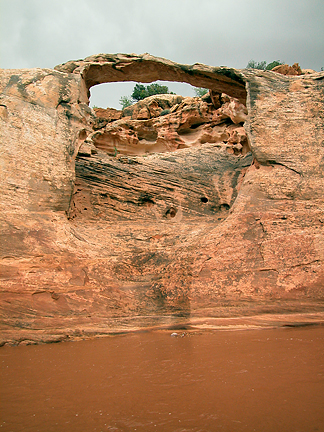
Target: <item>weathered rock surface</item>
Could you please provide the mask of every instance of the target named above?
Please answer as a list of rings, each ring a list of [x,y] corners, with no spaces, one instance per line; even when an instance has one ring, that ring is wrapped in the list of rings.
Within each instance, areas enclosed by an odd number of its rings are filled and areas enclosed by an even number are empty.
[[[304,313],[312,322],[312,316],[323,317],[324,279],[324,161],[323,106],[324,72],[292,77],[270,72],[182,65],[147,55],[102,55],[48,69],[22,70],[1,70],[0,122],[2,163],[1,168],[1,286],[0,297],[2,341],[48,341],[156,326],[188,325],[217,317],[229,317],[270,313]],[[142,119],[123,118],[100,125],[88,105],[87,95],[90,87],[102,82],[127,81],[151,82],[158,79],[184,81],[200,87],[210,88],[215,112],[222,107],[237,135],[248,138],[247,152],[229,152],[230,140],[214,141],[210,139],[181,149],[149,155],[134,153],[110,155],[109,149],[101,148],[94,134],[119,122],[157,122],[161,116]],[[239,103],[246,104],[248,115],[236,119],[234,113]],[[222,92],[230,96],[217,107],[217,99]],[[176,111],[162,116],[163,121],[176,116]],[[189,101],[204,108],[206,102]]]
[[[119,121],[103,121],[110,116],[110,110],[96,111],[97,118],[94,122],[94,132],[87,137],[87,142],[113,156],[118,154],[131,155],[170,152],[207,143],[220,143],[227,144],[228,153],[245,154],[250,150],[243,124],[247,117],[247,108],[237,100],[226,95],[219,95],[215,106],[216,94],[214,97],[196,98],[171,95],[155,95],[137,103],[121,112]]]
[[[215,226],[225,219],[235,200],[246,170],[252,164],[252,156],[250,152],[244,158],[228,154],[225,146],[214,144],[207,144],[200,148],[190,149],[179,152],[153,155],[146,157],[126,157],[112,158],[100,151],[91,157],[78,157],[76,163],[76,176],[75,187],[69,215],[70,219],[95,220],[103,221],[136,220],[148,221],[153,220],[156,224],[172,218],[176,222],[183,223],[187,220],[196,219],[210,220]]]
[[[279,65],[273,68],[272,71],[285,75],[302,75],[303,73],[298,63],[296,63],[291,66],[290,66],[287,64]]]
[[[106,123],[104,125],[105,125],[109,122],[113,121],[118,120],[121,118],[122,114],[123,113],[119,110],[112,108],[102,109],[104,108],[94,108],[94,111],[98,119],[97,120],[97,127],[102,127],[103,125],[102,123]]]
[[[82,76],[88,89],[101,83],[130,81],[149,82],[161,80],[181,82],[185,82],[198,87],[208,88],[218,93],[225,93],[233,97],[237,98],[243,103],[246,99],[245,82],[243,76],[234,69],[225,67],[213,67],[198,63],[191,65],[185,65],[176,63],[165,59],[152,56],[147,53],[139,56],[135,54],[100,54],[88,57],[83,60],[74,61],[70,61],[64,64],[56,66],[55,70],[67,73],[71,73]]]

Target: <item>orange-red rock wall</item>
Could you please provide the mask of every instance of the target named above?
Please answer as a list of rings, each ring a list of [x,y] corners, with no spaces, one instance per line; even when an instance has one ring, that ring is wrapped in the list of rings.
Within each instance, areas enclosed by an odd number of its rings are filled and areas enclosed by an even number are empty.
[[[182,324],[213,316],[235,316],[268,312],[323,312],[324,266],[323,137],[323,73],[292,77],[262,71],[236,71],[197,65],[191,69],[160,59],[149,58],[153,73],[146,69],[142,80],[156,79],[160,67],[165,78],[170,71],[170,79],[189,77],[188,81],[197,86],[205,82],[235,97],[242,95],[241,82],[246,81],[248,118],[244,125],[248,135],[251,152],[244,155],[229,154],[222,145],[211,143],[177,152],[139,156],[110,156],[99,148],[85,156],[77,156],[80,146],[92,132],[91,121],[93,114],[87,105],[87,87],[104,71],[124,69],[140,79],[140,68],[132,56],[123,58],[111,56],[69,66],[69,71],[37,70],[2,71],[0,108],[2,157],[1,174],[1,340],[16,342],[27,340],[40,342],[156,326]],[[121,69],[113,69],[110,64],[115,62]]]

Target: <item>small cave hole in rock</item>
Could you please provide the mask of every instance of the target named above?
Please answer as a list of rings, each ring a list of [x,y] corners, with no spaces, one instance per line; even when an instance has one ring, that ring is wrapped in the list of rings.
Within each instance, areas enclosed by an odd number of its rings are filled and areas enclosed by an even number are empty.
[[[226,204],[221,204],[220,207],[219,207],[221,211],[226,211],[230,209],[230,205],[229,205],[225,203]]]
[[[87,131],[83,129],[83,131],[82,129],[79,133],[79,139],[81,140],[85,140],[87,136]]]
[[[155,204],[154,200],[153,199],[150,195],[142,195],[144,196],[140,196],[138,200],[138,205],[141,206],[145,206],[150,207]]]
[[[190,130],[194,130],[198,128],[200,126],[204,124],[204,122],[198,122],[194,124],[193,123],[190,127]]]
[[[176,216],[177,212],[177,210],[173,207],[171,207],[166,211],[165,216],[167,218],[174,218]]]
[[[204,196],[200,198],[200,201],[203,203],[207,203],[209,201],[207,197]]]

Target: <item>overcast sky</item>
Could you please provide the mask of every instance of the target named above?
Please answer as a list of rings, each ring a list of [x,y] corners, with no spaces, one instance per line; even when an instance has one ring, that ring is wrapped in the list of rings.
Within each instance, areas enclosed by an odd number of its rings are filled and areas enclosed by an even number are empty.
[[[1,37],[0,68],[26,68],[41,67],[52,68],[57,64],[99,53],[146,53],[167,58],[180,63],[191,64],[198,62],[210,65],[244,68],[250,59],[271,61],[280,60],[290,64],[298,62],[302,68],[309,68],[317,70],[324,66],[324,0],[0,0]],[[120,107],[119,96],[131,94],[134,83],[102,84],[92,88],[91,105]],[[169,88],[184,95],[194,95],[190,86],[170,83]]]

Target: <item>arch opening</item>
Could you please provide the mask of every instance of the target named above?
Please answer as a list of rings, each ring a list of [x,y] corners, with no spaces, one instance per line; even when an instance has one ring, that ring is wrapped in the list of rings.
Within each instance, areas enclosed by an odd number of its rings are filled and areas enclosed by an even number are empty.
[[[161,58],[155,57],[146,53],[141,55],[129,54],[101,54],[89,57],[83,60],[77,61],[72,61],[55,68],[61,71],[65,71],[81,73],[88,91],[92,87],[103,83],[132,81],[146,83],[154,82],[158,80],[165,81],[170,81],[190,84],[195,87],[209,88],[215,92],[221,93],[223,92],[237,99],[245,104],[246,98],[245,80],[243,75],[238,71],[234,69],[225,67],[214,67],[200,64],[188,65],[180,64]]]
[[[144,83],[163,82],[186,83],[192,86],[209,89],[209,100],[205,99],[194,104],[190,102],[169,97],[162,101],[161,97],[139,102],[134,106],[122,111],[114,109],[98,112],[92,122],[93,132],[87,140],[94,147],[107,152],[110,156],[160,153],[179,150],[207,143],[226,143],[229,154],[244,155],[249,151],[248,140],[242,127],[247,115],[245,77],[239,70],[225,67],[214,67],[196,63],[192,65],[181,64],[145,53],[141,55],[131,54],[99,54],[88,57],[83,60],[71,61],[55,67],[56,70],[82,75],[83,89],[90,95],[90,89],[104,83],[126,83],[131,82]]]
[[[175,222],[183,218],[210,217],[215,221],[223,221],[237,196],[238,185],[246,168],[253,161],[243,125],[247,116],[247,110],[244,103],[246,94],[244,82],[239,75],[226,68],[196,67],[161,63],[157,58],[138,58],[125,61],[119,55],[107,62],[100,59],[83,66],[82,77],[88,91],[102,83],[129,82],[132,89],[134,83],[167,82],[184,82],[196,87],[209,88],[208,93],[201,97],[185,96],[169,94],[151,96],[121,110],[111,109],[94,109],[91,122],[92,132],[83,143],[91,148],[88,154],[80,149],[76,162],[76,187],[70,214],[71,218],[82,217],[83,208],[87,208],[87,217],[111,220],[115,218],[127,219],[152,218]]]
[[[122,109],[118,109],[110,107],[104,108],[93,106],[95,115],[92,122],[93,132],[88,139],[96,149],[106,152],[109,156],[118,157],[122,155],[145,155],[155,153],[171,152],[211,143],[224,145],[230,154],[245,155],[249,150],[248,142],[243,125],[247,115],[247,107],[237,99],[229,96],[225,93],[217,93],[210,89],[201,97],[196,95],[192,86],[185,84],[185,89],[187,94],[191,92],[189,96],[178,95],[174,90],[180,87],[172,87],[172,82],[167,82],[169,91],[173,94],[155,94]],[[134,82],[129,82],[133,87]]]
[[[119,110],[123,109],[120,99],[125,96],[130,98],[136,84],[148,85],[145,83],[139,83],[135,81],[128,81],[126,82],[116,82],[104,83],[91,87],[90,92],[90,108],[111,108]],[[191,85],[186,83],[182,83],[171,81],[163,81],[159,80],[154,82],[162,86],[168,86],[169,92],[186,97],[196,97],[195,88]]]

